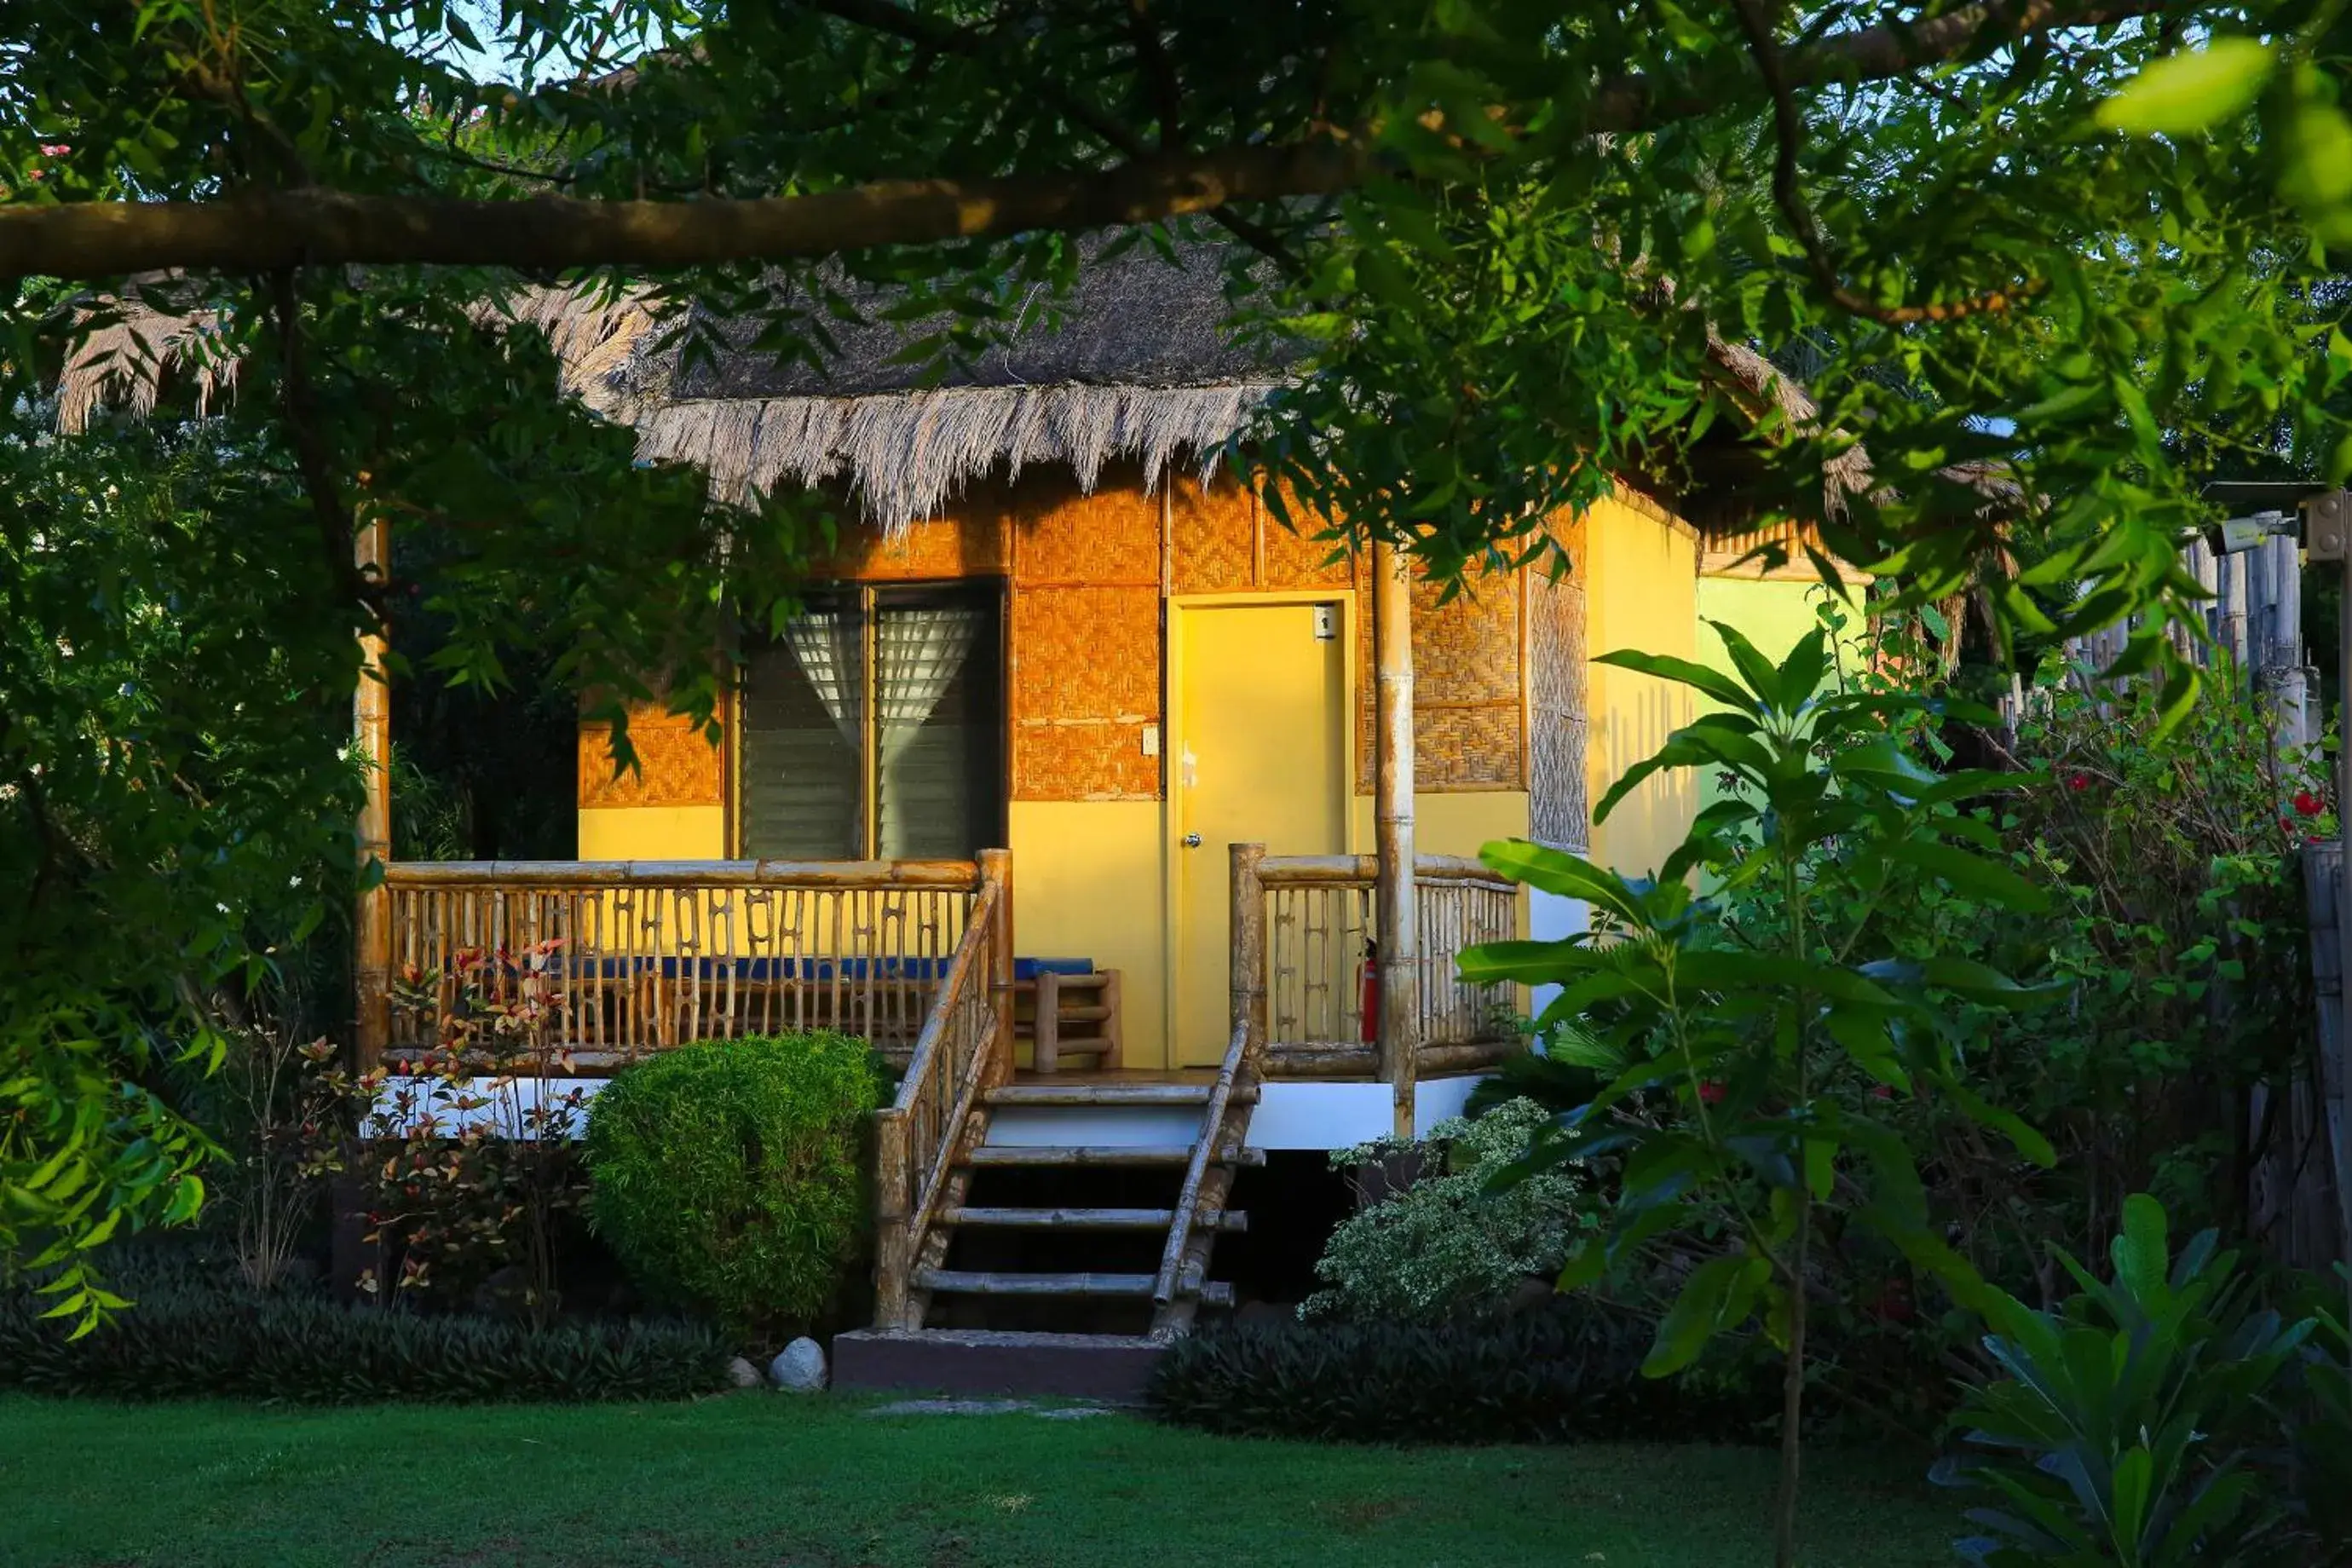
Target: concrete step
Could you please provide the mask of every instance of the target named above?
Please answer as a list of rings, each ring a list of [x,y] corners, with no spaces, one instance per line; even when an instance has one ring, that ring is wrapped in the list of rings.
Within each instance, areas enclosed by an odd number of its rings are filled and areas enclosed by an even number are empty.
[[[833,1342],[835,1388],[845,1391],[887,1391],[1087,1399],[1123,1405],[1139,1404],[1152,1366],[1164,1346],[1142,1336],[942,1330],[863,1330],[842,1333]]]

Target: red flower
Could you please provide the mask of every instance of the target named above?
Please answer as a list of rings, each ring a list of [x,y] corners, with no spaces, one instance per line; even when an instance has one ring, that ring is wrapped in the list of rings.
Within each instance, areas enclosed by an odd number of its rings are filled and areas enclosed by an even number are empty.
[[[2070,790],[2079,792],[2089,788],[2091,781],[2085,773],[2077,773],[2068,776],[2066,785]]]
[[[1727,1089],[1721,1082],[1714,1080],[1705,1080],[1699,1085],[1698,1093],[1700,1100],[1706,1104],[1717,1104],[1722,1102],[1726,1097]]]
[[[1871,1091],[1873,1097],[1877,1100],[1885,1100],[1894,1099],[1894,1090],[1891,1086],[1882,1083],[1874,1086]]]
[[[2310,817],[2321,815],[2324,809],[2324,802],[2308,790],[2297,792],[2292,802],[2294,812],[2300,816]]]

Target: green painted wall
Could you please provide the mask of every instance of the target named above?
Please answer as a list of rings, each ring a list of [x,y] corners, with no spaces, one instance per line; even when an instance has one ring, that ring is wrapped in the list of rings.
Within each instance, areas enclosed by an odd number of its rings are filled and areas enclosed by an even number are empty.
[[[1737,628],[1768,658],[1778,664],[1799,640],[1818,626],[1821,608],[1832,599],[1831,590],[1815,579],[1769,580],[1753,577],[1702,576],[1697,584],[1696,658],[1708,666],[1729,672],[1732,668],[1721,640],[1709,621],[1720,621]],[[1862,623],[1858,590],[1843,596],[1849,620],[1847,635],[1850,642],[1858,638]],[[1711,773],[1701,779],[1699,804],[1701,810],[1721,798],[1723,791]],[[1854,655],[1850,651],[1846,662],[1851,668]]]

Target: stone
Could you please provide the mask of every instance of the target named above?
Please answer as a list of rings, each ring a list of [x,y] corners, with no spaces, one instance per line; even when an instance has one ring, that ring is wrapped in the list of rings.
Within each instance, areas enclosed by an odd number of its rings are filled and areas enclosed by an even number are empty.
[[[792,1342],[771,1363],[768,1372],[770,1381],[780,1390],[799,1393],[823,1392],[827,1383],[827,1365],[824,1350],[814,1340],[804,1336]]]
[[[1034,1408],[1027,1401],[1010,1399],[925,1398],[898,1401],[869,1408],[866,1414],[872,1416],[951,1415],[990,1415],[1019,1413]]]
[[[727,1371],[734,1387],[744,1389],[761,1387],[764,1380],[759,1369],[746,1358],[738,1355],[730,1361]]]

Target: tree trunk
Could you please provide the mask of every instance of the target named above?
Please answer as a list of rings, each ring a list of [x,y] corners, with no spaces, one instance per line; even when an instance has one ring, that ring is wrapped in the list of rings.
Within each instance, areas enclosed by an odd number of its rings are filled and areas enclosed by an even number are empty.
[[[1801,1430],[1805,1364],[1805,1342],[1808,1311],[1805,1288],[1812,1205],[1811,1188],[1800,1181],[1797,1225],[1790,1291],[1789,1336],[1784,1373],[1780,1462],[1775,1510],[1774,1548],[1776,1568],[1795,1568],[1801,1448]]]

